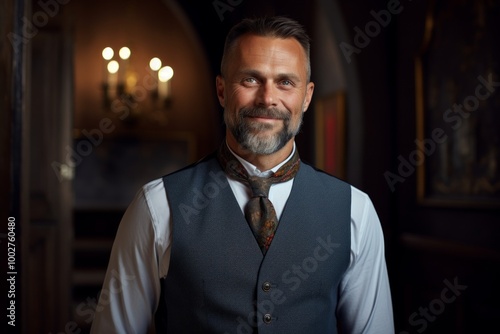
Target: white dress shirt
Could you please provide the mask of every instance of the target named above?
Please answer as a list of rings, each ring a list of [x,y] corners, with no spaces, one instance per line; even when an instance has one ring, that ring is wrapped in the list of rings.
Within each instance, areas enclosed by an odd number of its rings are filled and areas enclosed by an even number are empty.
[[[170,210],[163,182],[160,178],[143,186],[138,192],[122,218],[114,243],[98,306],[96,310],[91,333],[145,333],[154,321],[154,315],[159,303],[161,289],[160,279],[168,274],[172,236],[172,224]],[[394,334],[391,296],[384,253],[384,239],[380,223],[372,202],[366,194],[351,186],[351,242],[350,263],[340,283],[337,311],[338,322],[344,333]],[[291,191],[293,179],[286,182],[271,185],[269,196],[279,219]],[[229,184],[242,210],[250,197],[250,190],[247,185],[228,177]],[[279,169],[286,161],[269,171],[261,172],[256,167],[237,156],[250,175],[259,175],[264,176]]]

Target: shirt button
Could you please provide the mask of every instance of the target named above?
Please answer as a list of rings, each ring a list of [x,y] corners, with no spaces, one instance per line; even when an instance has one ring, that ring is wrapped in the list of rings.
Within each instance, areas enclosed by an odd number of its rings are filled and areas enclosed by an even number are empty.
[[[263,318],[264,322],[267,324],[269,324],[272,320],[272,318],[271,314],[265,314]]]
[[[264,282],[262,285],[262,287],[263,291],[268,292],[271,288],[271,283],[269,282]]]

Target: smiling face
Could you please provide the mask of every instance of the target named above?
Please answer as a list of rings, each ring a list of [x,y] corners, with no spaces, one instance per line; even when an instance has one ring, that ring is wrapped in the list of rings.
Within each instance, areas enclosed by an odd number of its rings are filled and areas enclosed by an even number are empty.
[[[227,128],[226,136],[230,147],[242,156],[250,154],[265,155],[273,154],[285,148],[289,154],[293,143],[293,139],[300,129],[303,114],[307,109],[311,100],[314,84],[307,80],[307,71],[308,65],[305,53],[299,42],[293,38],[279,38],[256,36],[249,33],[240,37],[236,44],[229,52],[227,65],[223,70],[223,77],[218,75],[216,84],[219,101],[224,108],[224,118]]]

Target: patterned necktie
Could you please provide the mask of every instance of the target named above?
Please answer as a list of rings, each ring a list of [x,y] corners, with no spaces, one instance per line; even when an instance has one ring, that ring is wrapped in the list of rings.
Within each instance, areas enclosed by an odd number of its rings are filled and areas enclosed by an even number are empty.
[[[277,171],[267,178],[253,176],[249,176],[246,170],[243,166],[230,151],[224,142],[220,147],[217,154],[219,162],[228,175],[241,181],[248,184],[252,191],[252,196],[245,207],[245,216],[264,255],[271,243],[278,224],[277,216],[274,208],[271,202],[268,198],[269,190],[272,184],[277,183],[284,182],[294,178],[300,167],[300,158],[296,149],[291,158]]]

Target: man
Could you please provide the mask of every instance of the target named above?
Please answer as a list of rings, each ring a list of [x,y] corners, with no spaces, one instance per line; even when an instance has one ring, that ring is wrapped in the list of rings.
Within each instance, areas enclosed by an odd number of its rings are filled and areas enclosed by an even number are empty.
[[[309,40],[301,25],[287,18],[275,17],[242,21],[228,33],[220,73],[215,82],[227,129],[225,141],[215,153],[193,165],[149,183],[141,189],[125,214],[118,230],[92,330],[93,333],[144,333],[154,321],[158,333],[338,333],[394,333],[392,307],[384,254],[384,243],[379,219],[368,196],[355,188],[300,161],[294,140],[313,95],[314,85],[310,80]]]

